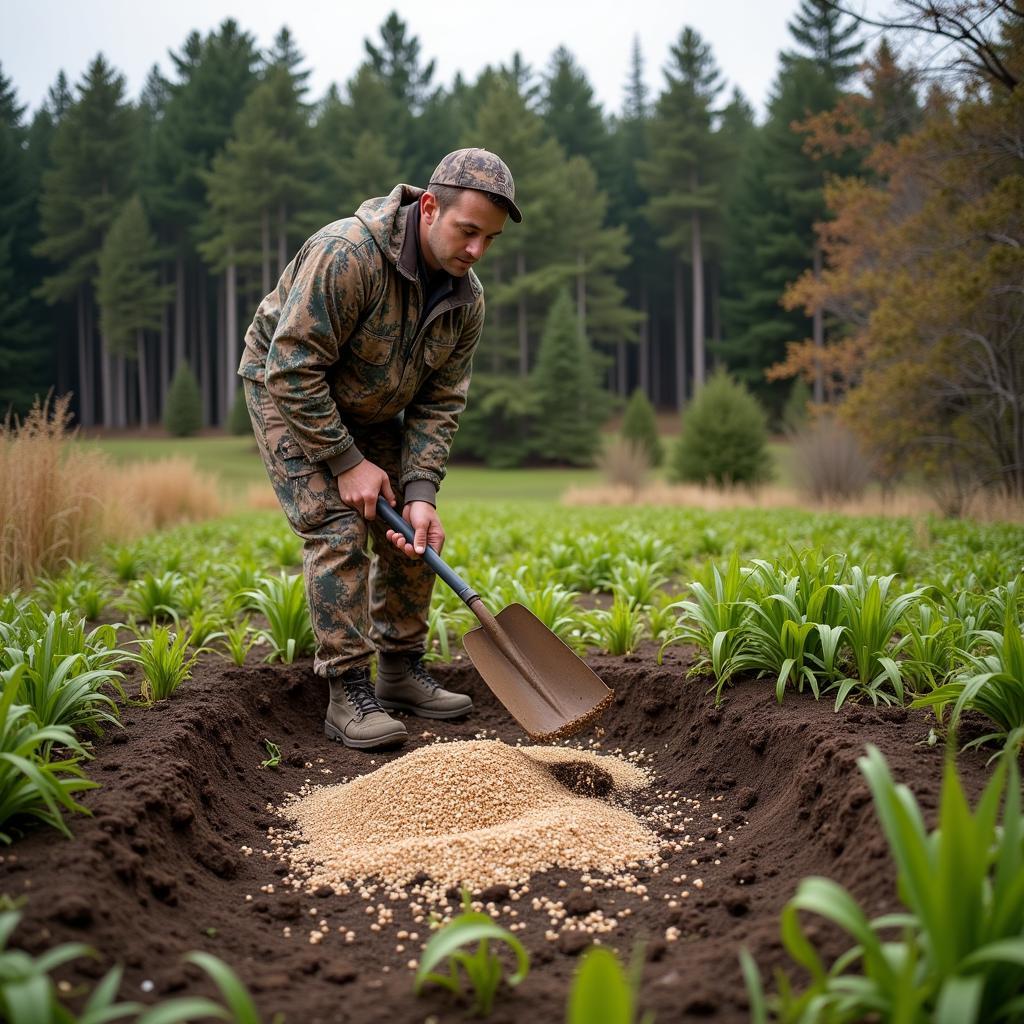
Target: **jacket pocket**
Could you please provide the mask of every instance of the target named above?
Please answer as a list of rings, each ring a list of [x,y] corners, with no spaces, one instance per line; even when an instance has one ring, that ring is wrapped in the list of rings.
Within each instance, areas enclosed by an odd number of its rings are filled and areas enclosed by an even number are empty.
[[[297,441],[290,435],[286,433],[281,436],[277,444],[275,453],[286,475],[290,479],[298,478],[310,475],[322,468],[319,464],[311,463],[307,461],[303,452]]]
[[[436,369],[445,363],[451,356],[454,350],[456,342],[455,333],[450,329],[435,329],[426,336],[424,344],[424,360],[431,369]]]
[[[350,346],[352,350],[360,359],[377,366],[386,364],[390,359],[395,343],[394,339],[384,337],[370,333],[363,330],[350,340]]]

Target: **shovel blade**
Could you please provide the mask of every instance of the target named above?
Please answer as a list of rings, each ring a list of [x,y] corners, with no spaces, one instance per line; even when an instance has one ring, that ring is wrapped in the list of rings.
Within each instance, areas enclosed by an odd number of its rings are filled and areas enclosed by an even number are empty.
[[[462,643],[480,675],[498,699],[534,740],[551,741],[569,736],[591,724],[611,704],[614,694],[603,682],[575,653],[523,605],[512,603],[494,616],[499,626],[533,672],[534,680],[527,678],[503,653],[482,627],[476,627],[465,634]]]

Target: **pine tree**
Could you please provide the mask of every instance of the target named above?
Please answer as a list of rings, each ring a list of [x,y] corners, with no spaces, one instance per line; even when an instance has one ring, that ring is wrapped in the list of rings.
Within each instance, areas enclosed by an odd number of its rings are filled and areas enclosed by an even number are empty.
[[[236,387],[233,375],[237,358],[238,268],[260,268],[259,296],[267,294],[290,254],[290,227],[295,239],[309,232],[316,205],[316,189],[312,181],[316,164],[311,145],[312,133],[291,75],[284,66],[269,67],[264,81],[251,92],[236,120],[233,136],[204,175],[208,189],[208,207],[205,225],[206,240],[199,246],[203,257],[212,268],[225,274],[226,308],[225,371],[221,392],[221,423],[227,419]],[[272,233],[276,230],[278,240],[276,255],[272,246]]]
[[[567,291],[562,291],[556,297],[549,311],[530,385],[537,401],[534,440],[535,450],[544,460],[579,465],[590,465],[600,445],[599,429],[607,410],[596,380],[590,349],[573,309],[573,303]]]
[[[666,88],[658,101],[652,127],[650,156],[639,164],[640,178],[651,195],[645,211],[660,238],[661,245],[672,255],[675,265],[676,402],[681,408],[686,398],[685,363],[685,325],[683,321],[683,264],[689,262],[691,271],[692,332],[692,376],[694,393],[700,389],[705,377],[705,345],[706,339],[704,253],[703,237],[718,212],[719,200],[717,178],[720,160],[712,130],[712,104],[723,86],[709,47],[692,28],[685,28],[670,52],[670,64],[665,68]]]
[[[138,118],[125,97],[125,80],[99,55],[92,63],[79,87],[79,96],[56,127],[51,148],[53,165],[43,176],[40,210],[42,238],[34,250],[51,261],[55,271],[45,277],[38,292],[50,304],[76,299],[78,306],[79,405],[82,422],[88,426],[94,419],[96,390],[92,372],[95,361],[94,335],[90,325],[93,301],[91,283],[96,275],[100,250],[108,228],[132,189],[137,168]],[[116,392],[121,383],[101,345],[100,365],[102,376],[102,422],[113,423]]]
[[[129,199],[110,228],[100,254],[95,290],[100,311],[100,329],[109,352],[136,362],[138,375],[139,420],[145,426],[150,420],[149,388],[150,370],[144,331],[160,327],[162,311],[172,289],[159,284],[157,270],[160,255],[140,199],[137,195]]]
[[[488,324],[477,365],[485,371],[500,373],[516,369],[522,378],[529,373],[532,357],[531,334],[540,321],[537,296],[549,294],[553,283],[544,268],[563,256],[557,237],[563,225],[564,213],[558,209],[556,197],[562,194],[559,178],[566,160],[558,144],[546,134],[541,117],[527,108],[526,101],[507,73],[490,73],[472,131],[461,141],[464,146],[479,146],[499,153],[511,169],[516,182],[517,202],[523,213],[523,223],[506,232],[484,267],[488,301]]]
[[[48,350],[39,316],[31,299],[30,250],[35,231],[34,192],[26,147],[27,132],[23,123],[24,106],[18,103],[13,85],[0,68],[0,419],[11,406],[19,413],[27,411],[36,393],[45,391]]]
[[[682,433],[673,453],[671,475],[676,480],[701,483],[712,482],[719,485],[736,484],[755,484],[765,480],[771,475],[767,451],[767,426],[763,409],[744,386],[733,381],[723,369],[715,373],[684,414]]]
[[[644,450],[651,466],[659,466],[663,459],[663,448],[658,434],[656,417],[654,408],[642,390],[638,388],[633,393],[626,407],[621,430],[622,437],[632,442]]]
[[[541,112],[548,131],[559,143],[568,155],[585,157],[597,173],[603,187],[608,188],[610,175],[610,137],[601,106],[595,101],[593,91],[585,72],[577,63],[567,48],[559,47],[552,56],[544,81],[541,104]]]
[[[187,362],[182,362],[177,368],[168,391],[164,411],[164,427],[172,435],[178,437],[192,436],[203,426],[202,401],[197,380]]]
[[[811,159],[805,150],[806,133],[794,129],[811,116],[834,108],[855,69],[852,59],[862,45],[851,41],[856,25],[823,0],[804,0],[790,29],[805,52],[786,53],[769,105],[768,117],[742,176],[732,208],[732,289],[735,297],[725,304],[727,331],[719,350],[735,375],[749,385],[777,418],[786,397],[785,385],[766,383],[764,369],[782,360],[787,342],[807,337],[809,326],[819,347],[824,345],[824,325],[820,310],[809,322],[801,310],[787,313],[778,305],[786,287],[810,267],[820,274],[821,251],[813,225],[825,217],[824,182],[828,173],[851,173],[850,155],[839,161]]]
[[[636,363],[636,383],[651,397],[655,396],[657,384],[651,377],[652,322],[655,295],[660,291],[659,261],[652,259],[651,254],[657,247],[651,222],[641,212],[649,202],[649,194],[639,179],[637,166],[649,157],[649,130],[651,110],[644,74],[643,57],[638,37],[634,42],[621,116],[615,124],[612,139],[613,184],[610,193],[612,223],[626,225],[629,232],[628,261],[622,271],[629,303],[640,315]],[[616,362],[616,391],[623,396],[627,394],[630,380],[628,350],[624,340],[617,345]]]

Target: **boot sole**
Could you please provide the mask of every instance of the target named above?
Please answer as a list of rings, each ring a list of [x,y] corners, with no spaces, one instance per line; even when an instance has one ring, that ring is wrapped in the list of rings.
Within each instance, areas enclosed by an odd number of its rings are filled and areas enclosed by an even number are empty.
[[[340,742],[347,747],[355,749],[373,749],[390,746],[398,746],[404,743],[408,736],[407,730],[398,731],[379,737],[364,739],[354,739],[347,736],[325,719],[324,728],[325,736],[329,739]]]
[[[422,718],[437,720],[445,720],[463,717],[474,711],[472,703],[467,707],[450,711],[437,711],[429,709],[423,709],[415,705],[378,699],[379,703],[387,710],[398,710]]]

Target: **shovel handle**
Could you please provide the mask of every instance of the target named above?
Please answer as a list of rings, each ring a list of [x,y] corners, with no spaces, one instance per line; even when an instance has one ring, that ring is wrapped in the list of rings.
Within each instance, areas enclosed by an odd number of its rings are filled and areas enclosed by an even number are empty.
[[[428,546],[422,557],[429,567],[468,605],[479,596],[441,557],[434,549]],[[378,495],[376,506],[377,515],[393,530],[401,534],[407,542],[412,543],[414,538],[414,531],[408,522],[392,508],[382,496]]]

